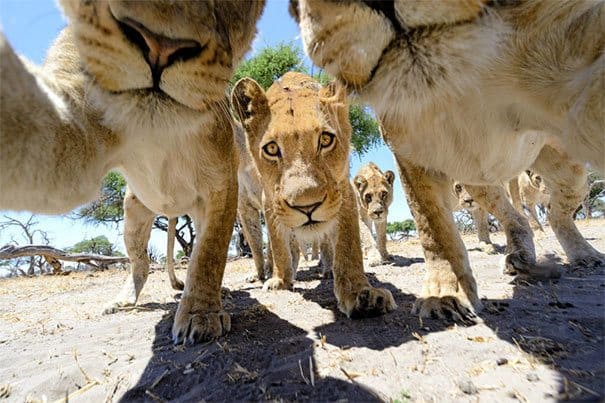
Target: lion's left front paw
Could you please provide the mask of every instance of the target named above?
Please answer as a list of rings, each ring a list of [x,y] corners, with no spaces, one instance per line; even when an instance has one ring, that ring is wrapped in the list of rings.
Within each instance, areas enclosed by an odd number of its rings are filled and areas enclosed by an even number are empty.
[[[477,320],[477,314],[482,308],[481,302],[476,302],[473,306],[468,299],[459,297],[449,296],[437,297],[431,296],[424,298],[418,298],[414,304],[411,312],[418,315],[423,318],[450,319],[467,325],[475,324]]]
[[[215,310],[210,310],[206,308],[198,308],[194,297],[184,296],[180,302],[176,313],[172,330],[172,335],[174,344],[188,343],[191,344],[198,342],[214,339],[223,335],[230,331],[231,326],[230,315],[225,311],[221,309]]]
[[[293,288],[292,287],[292,283],[279,278],[274,277],[272,278],[267,280],[264,284],[262,289],[266,292],[266,291],[283,289],[284,290]]]
[[[390,264],[393,260],[392,256],[387,254],[388,255],[371,255],[368,259],[368,265],[369,267],[373,267]]]
[[[352,319],[358,319],[368,317],[374,317],[382,315],[394,310],[397,306],[390,291],[386,289],[367,286],[355,293],[350,293],[343,298],[339,298],[339,309]]]

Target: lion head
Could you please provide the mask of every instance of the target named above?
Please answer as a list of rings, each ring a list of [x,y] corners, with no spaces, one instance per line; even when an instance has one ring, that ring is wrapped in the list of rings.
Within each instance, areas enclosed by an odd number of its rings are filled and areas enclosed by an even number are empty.
[[[233,89],[232,102],[246,130],[248,148],[262,179],[265,196],[265,209],[269,210],[278,228],[294,231],[297,237],[303,240],[316,238],[318,234],[326,233],[334,226],[336,217],[342,204],[343,186],[348,186],[348,157],[350,148],[351,128],[348,118],[348,109],[345,92],[334,83],[323,87],[309,76],[291,71],[275,82],[266,93],[254,80],[247,78],[240,80]]]
[[[470,212],[474,211],[480,207],[474,199],[468,192],[464,186],[464,185],[458,182],[454,182],[452,186],[452,193],[455,200],[454,205],[460,208],[465,209]]]
[[[112,0],[106,1],[59,0],[69,21],[67,36],[76,46],[83,70],[91,79],[90,97],[100,110],[106,111],[105,119],[111,128],[122,129],[126,126],[174,128],[176,124],[191,125],[193,118],[225,98],[224,91],[237,64],[249,48],[255,32],[255,23],[261,15],[264,0],[242,2],[222,1],[188,1],[176,2],[167,0],[137,1]]]
[[[383,173],[374,163],[369,163],[361,168],[353,180],[353,184],[357,194],[359,207],[374,221],[383,221],[387,219],[388,209],[393,200],[393,185],[395,176],[393,172],[389,170]]]

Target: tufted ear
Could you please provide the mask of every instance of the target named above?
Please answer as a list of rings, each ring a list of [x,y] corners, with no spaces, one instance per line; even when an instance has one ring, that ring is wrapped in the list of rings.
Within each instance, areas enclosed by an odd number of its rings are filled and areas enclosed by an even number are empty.
[[[388,183],[389,183],[392,187],[394,182],[395,176],[393,172],[393,171],[389,170],[385,172],[385,176]]]
[[[231,97],[232,107],[243,125],[250,143],[254,143],[256,139],[260,139],[266,130],[270,119],[270,111],[267,98],[263,90],[256,81],[250,78],[242,78],[234,86]]]
[[[358,175],[353,179],[353,183],[360,195],[367,186],[367,181],[363,176],[359,175]]]
[[[289,12],[292,17],[296,22],[297,24],[300,23],[300,19],[299,8],[298,0],[290,0],[289,3]]]

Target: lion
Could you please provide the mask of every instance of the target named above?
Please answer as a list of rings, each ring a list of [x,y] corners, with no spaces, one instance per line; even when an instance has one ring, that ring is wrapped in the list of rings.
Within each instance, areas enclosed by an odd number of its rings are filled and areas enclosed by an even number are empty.
[[[481,250],[489,254],[496,254],[497,252],[496,246],[493,244],[490,238],[490,231],[488,217],[488,212],[481,207],[466,190],[463,184],[456,182],[452,183],[450,195],[451,197],[449,206],[453,211],[466,210],[470,213],[477,231],[478,238]]]
[[[126,248],[131,261],[131,272],[121,292],[105,309],[106,314],[135,304],[148,275],[149,260],[146,250],[154,217],[159,214],[172,218],[187,213],[194,219],[197,238],[172,329],[174,343],[192,342],[221,336],[230,330],[230,315],[222,309],[221,285],[237,204],[237,170],[238,162],[226,89],[235,67],[250,47],[264,5],[264,1],[230,2],[115,1],[109,2],[60,0],[68,22],[50,49],[44,66],[36,66],[17,56],[0,34],[0,189],[0,208],[53,214],[66,212],[94,198],[106,173],[114,167],[126,177],[128,188],[124,203],[124,231]]]
[[[531,170],[526,170],[508,183],[508,189],[511,201],[517,210],[523,213],[527,210],[531,219],[531,226],[534,231],[538,230],[544,233],[544,229],[536,213],[536,206],[539,206],[547,211],[550,201],[550,193],[543,180],[540,174]]]
[[[393,200],[393,185],[395,177],[394,173],[389,170],[383,173],[376,164],[370,162],[359,169],[352,182],[356,197],[361,222],[360,225],[362,232],[366,232],[370,236],[365,236],[368,250],[367,254],[369,258],[369,266],[375,266],[390,262],[390,257],[386,247],[386,230],[388,210]],[[375,230],[375,237],[372,236],[373,226]]]
[[[290,72],[278,79],[266,92],[252,79],[244,78],[237,82],[232,91],[232,104],[245,128],[248,148],[262,181],[265,198],[264,208],[273,258],[273,275],[264,284],[264,290],[289,289],[293,284],[293,274],[289,244],[292,234],[305,243],[324,237],[329,241],[334,255],[332,267],[334,279],[334,291],[340,311],[352,318],[380,315],[397,308],[389,290],[371,287],[364,273],[356,204],[352,187],[349,181],[349,154],[351,133],[345,92],[335,85],[321,87],[315,80],[301,73]]]
[[[501,185],[528,167],[540,172],[551,193],[550,224],[572,264],[602,265],[605,258],[584,239],[573,222],[572,215],[587,189],[585,162],[602,172],[605,166],[605,122],[602,118],[605,102],[602,91],[605,74],[604,31],[603,16],[605,3],[586,0],[559,2],[548,0],[522,1],[417,1],[413,0],[371,1],[291,0],[291,12],[298,21],[305,49],[310,58],[371,106],[385,129],[385,140],[394,154],[424,250],[427,272],[421,297],[414,303],[413,312],[422,316],[452,317],[463,321],[474,318],[482,306],[467,255],[444,196],[452,177],[466,184],[467,190],[480,205],[489,211],[506,211],[506,193]],[[532,232],[526,218],[505,213],[498,220],[514,229],[505,261],[507,268],[525,274],[557,276],[556,269],[547,274],[537,266]]]

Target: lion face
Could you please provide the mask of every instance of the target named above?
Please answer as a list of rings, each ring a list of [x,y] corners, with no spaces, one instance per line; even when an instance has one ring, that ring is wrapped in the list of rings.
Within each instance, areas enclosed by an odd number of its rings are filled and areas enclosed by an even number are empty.
[[[392,47],[405,47],[407,36],[414,35],[414,29],[421,27],[437,27],[474,20],[482,11],[487,0],[390,0],[378,1],[360,0],[346,1],[320,0],[291,0],[291,11],[300,26],[302,39],[308,55],[318,65],[323,67],[332,75],[353,88],[358,89],[371,81],[383,59],[388,56]],[[407,68],[414,68],[413,63]]]
[[[232,98],[233,104],[246,129],[247,145],[262,179],[265,195],[265,203],[278,227],[294,231],[302,240],[316,237],[318,233],[325,233],[333,227],[342,202],[342,185],[347,185],[349,144],[351,133],[344,93],[339,87],[332,85],[323,88],[315,81],[306,75],[298,73],[287,73],[270,87],[266,94],[255,81],[245,78],[239,81],[234,88]]]
[[[458,182],[454,182],[452,186],[452,191],[458,203],[458,207],[465,209],[470,212],[474,211],[480,207],[473,198],[468,192],[462,184]]]
[[[387,218],[388,210],[393,198],[393,191],[394,173],[391,171],[382,172],[375,164],[371,163],[361,168],[353,180],[354,187],[356,191],[360,208],[364,209],[369,217],[375,221],[385,221]]]
[[[237,63],[248,49],[255,32],[255,23],[261,14],[264,1],[229,2],[191,1],[176,2],[165,0],[131,1],[113,0],[107,1],[61,0],[62,6],[69,20],[70,33],[77,46],[83,67],[102,94],[93,94],[107,105],[117,104],[119,108],[127,109],[132,119],[149,119],[157,116],[174,120],[167,112],[204,111],[212,104],[224,98],[224,90]]]
[[[549,192],[541,176],[541,175],[534,171],[530,170],[526,170],[524,173],[526,174],[530,184],[533,187],[544,194],[549,194]]]

